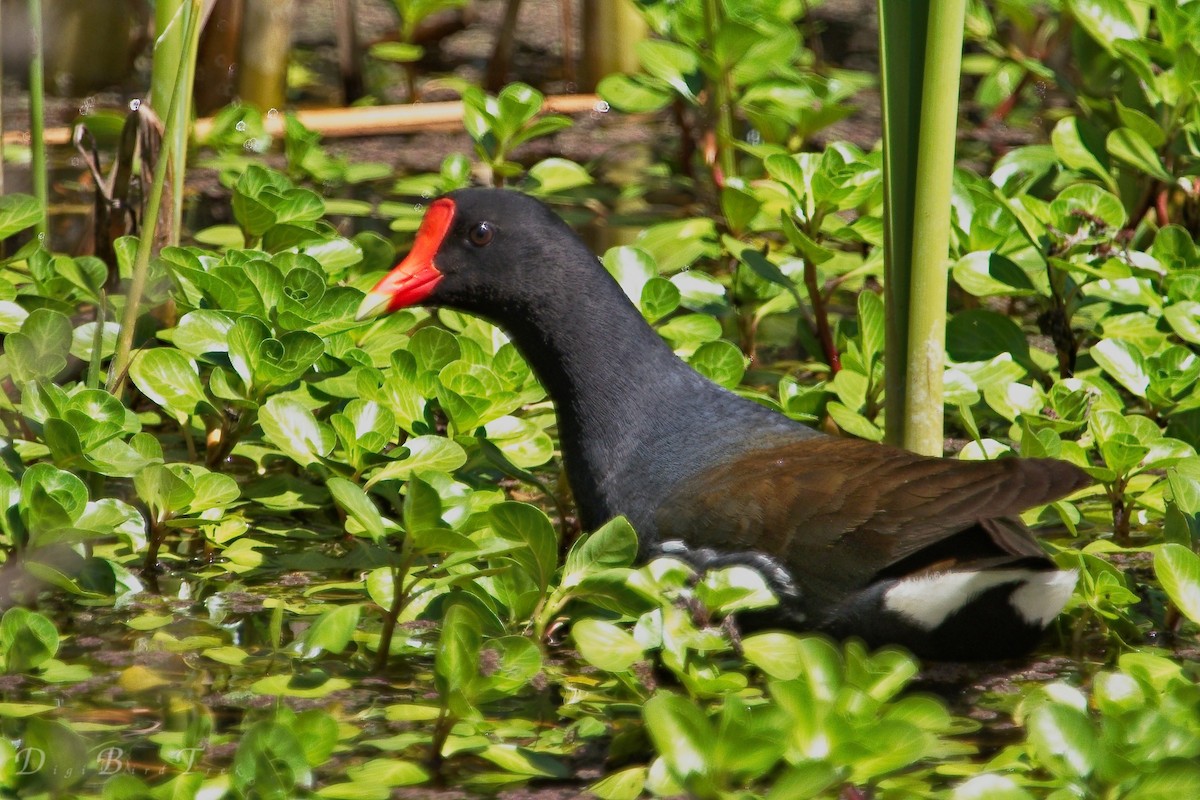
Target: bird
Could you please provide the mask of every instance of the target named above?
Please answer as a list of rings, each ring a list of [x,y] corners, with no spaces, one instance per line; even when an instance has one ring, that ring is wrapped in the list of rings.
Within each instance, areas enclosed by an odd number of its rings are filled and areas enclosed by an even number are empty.
[[[1031,457],[968,461],[920,455],[879,443],[822,433],[708,380],[680,358],[649,324],[588,246],[545,203],[512,189],[466,188],[440,196],[428,205],[410,252],[365,295],[357,314],[360,321],[413,305],[445,307],[483,317],[503,329],[531,366],[555,406],[563,463],[583,527],[589,531],[623,514],[639,534],[639,557],[674,556],[701,571],[730,566],[745,566],[759,573],[781,601],[769,614],[774,627],[858,638],[873,647],[896,643],[929,660],[970,661],[1016,658],[1032,650],[1073,593],[1077,571],[1058,567],[1017,516],[1021,511],[1062,498],[1091,483],[1084,471],[1063,461]]]

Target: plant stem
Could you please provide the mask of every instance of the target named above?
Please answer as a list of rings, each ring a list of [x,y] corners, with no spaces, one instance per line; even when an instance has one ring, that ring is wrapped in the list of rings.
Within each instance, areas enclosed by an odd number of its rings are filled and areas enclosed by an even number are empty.
[[[910,336],[907,343],[908,381],[905,418],[909,423],[903,443],[909,450],[930,455],[943,454],[944,420],[943,385],[950,215],[958,109],[959,82],[966,0],[938,0],[930,4],[918,151],[919,180],[916,185],[912,265],[912,290],[909,297]]]
[[[946,262],[949,248],[950,206],[954,158],[965,0],[915,0],[905,3],[879,1],[885,144],[885,255],[887,324],[886,421],[888,441],[920,453],[941,455],[944,423],[943,388],[946,287]]]
[[[375,668],[377,672],[383,672],[386,668],[390,655],[390,648],[398,618],[408,599],[403,585],[407,574],[407,569],[403,567],[392,568],[393,582],[393,599],[385,616],[381,633],[379,647],[377,651]]]
[[[733,130],[732,89],[729,72],[724,64],[717,60],[715,48],[713,46],[724,22],[724,15],[719,0],[704,0],[704,18],[707,40],[712,50],[715,74],[713,76],[712,102],[715,119],[716,155],[716,167],[713,172],[716,186],[723,186],[728,178],[735,176],[736,167]]]
[[[45,245],[48,232],[48,191],[46,153],[44,137],[44,36],[41,0],[28,0],[28,5],[32,37],[31,46],[32,55],[29,69],[30,99],[31,164],[33,191],[42,211],[35,229]]]
[[[4,149],[3,136],[0,135],[0,196],[4,195]],[[0,92],[0,134],[3,132],[3,116],[2,109],[3,105],[2,92]],[[0,59],[0,87],[3,87],[3,66],[2,59]],[[0,41],[2,41],[2,34],[3,30],[2,21],[2,12],[0,12]],[[0,249],[0,256],[4,252]]]
[[[830,367],[831,375],[835,375],[841,370],[840,359],[829,323],[828,314],[818,282],[817,267],[811,260],[805,258],[804,269],[804,279],[813,311],[816,333],[827,362]]]
[[[184,61],[185,34],[184,23],[187,11],[187,0],[155,0],[155,29],[156,37],[153,50],[150,102],[152,108],[164,124],[173,110],[168,104],[178,102],[180,95],[174,93],[178,73]],[[161,157],[173,165],[171,180],[171,220],[175,221],[175,208],[181,201],[182,155],[186,150],[187,126],[175,126],[164,131]],[[167,234],[172,245],[178,243],[177,225]]]
[[[85,384],[87,388],[92,389],[98,388],[100,383],[100,366],[102,358],[103,333],[107,315],[107,293],[101,288],[96,310],[95,327],[91,351],[86,376]]]
[[[1121,546],[1127,547],[1131,545],[1129,505],[1126,501],[1125,493],[1126,487],[1126,478],[1120,476],[1108,489],[1108,496],[1113,517],[1114,541]]]
[[[117,347],[108,378],[108,389],[114,395],[120,397],[130,361],[134,334],[142,296],[146,286],[151,252],[155,240],[169,157],[165,149],[155,166],[154,175],[143,217],[144,224],[134,262],[129,290],[125,300],[125,305]],[[165,106],[167,113],[163,138],[167,141],[178,124],[178,110],[184,104],[175,102],[175,95],[183,91],[189,71],[182,62],[176,72],[172,97]],[[187,17],[185,38],[186,46],[185,58],[194,61],[198,38],[197,32],[202,0],[190,0]]]
[[[926,28],[919,24],[928,10],[928,2],[898,3],[879,0],[878,11],[880,26],[880,68],[883,121],[885,251],[885,417],[886,441],[897,446],[902,445],[905,429],[905,399],[907,388],[906,350],[909,333],[908,317],[913,229],[912,187],[916,181],[916,148],[921,99],[920,89]]]

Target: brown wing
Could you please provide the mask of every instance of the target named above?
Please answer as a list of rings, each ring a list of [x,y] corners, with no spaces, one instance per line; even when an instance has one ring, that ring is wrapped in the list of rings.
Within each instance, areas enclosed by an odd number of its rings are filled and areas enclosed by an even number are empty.
[[[1042,555],[1041,549],[1017,520],[1002,520],[1030,507],[1052,501],[1088,484],[1091,480],[1073,465],[1049,459],[1007,459],[973,462],[919,456],[903,450],[858,440],[821,437],[745,454],[691,478],[673,492],[655,515],[660,539],[680,538],[693,547],[709,547],[724,551],[757,550],[777,558],[809,592],[836,596],[863,586],[875,576],[962,531],[974,528],[971,541],[953,544],[980,559]]]

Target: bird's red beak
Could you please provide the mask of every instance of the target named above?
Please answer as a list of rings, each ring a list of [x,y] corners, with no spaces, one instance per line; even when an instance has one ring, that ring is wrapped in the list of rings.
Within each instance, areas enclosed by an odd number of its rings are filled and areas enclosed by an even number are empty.
[[[455,210],[454,201],[442,197],[431,204],[421,223],[412,249],[407,256],[384,277],[365,297],[358,310],[356,318],[360,320],[420,303],[430,295],[443,276],[434,263],[434,259],[451,226]]]

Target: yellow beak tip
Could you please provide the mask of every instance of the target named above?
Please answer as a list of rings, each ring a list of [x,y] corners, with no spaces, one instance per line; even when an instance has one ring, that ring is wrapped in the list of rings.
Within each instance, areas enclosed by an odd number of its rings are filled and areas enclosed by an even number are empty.
[[[368,292],[365,296],[358,309],[355,316],[356,321],[363,321],[380,315],[386,310],[391,298],[385,294],[374,292]]]

